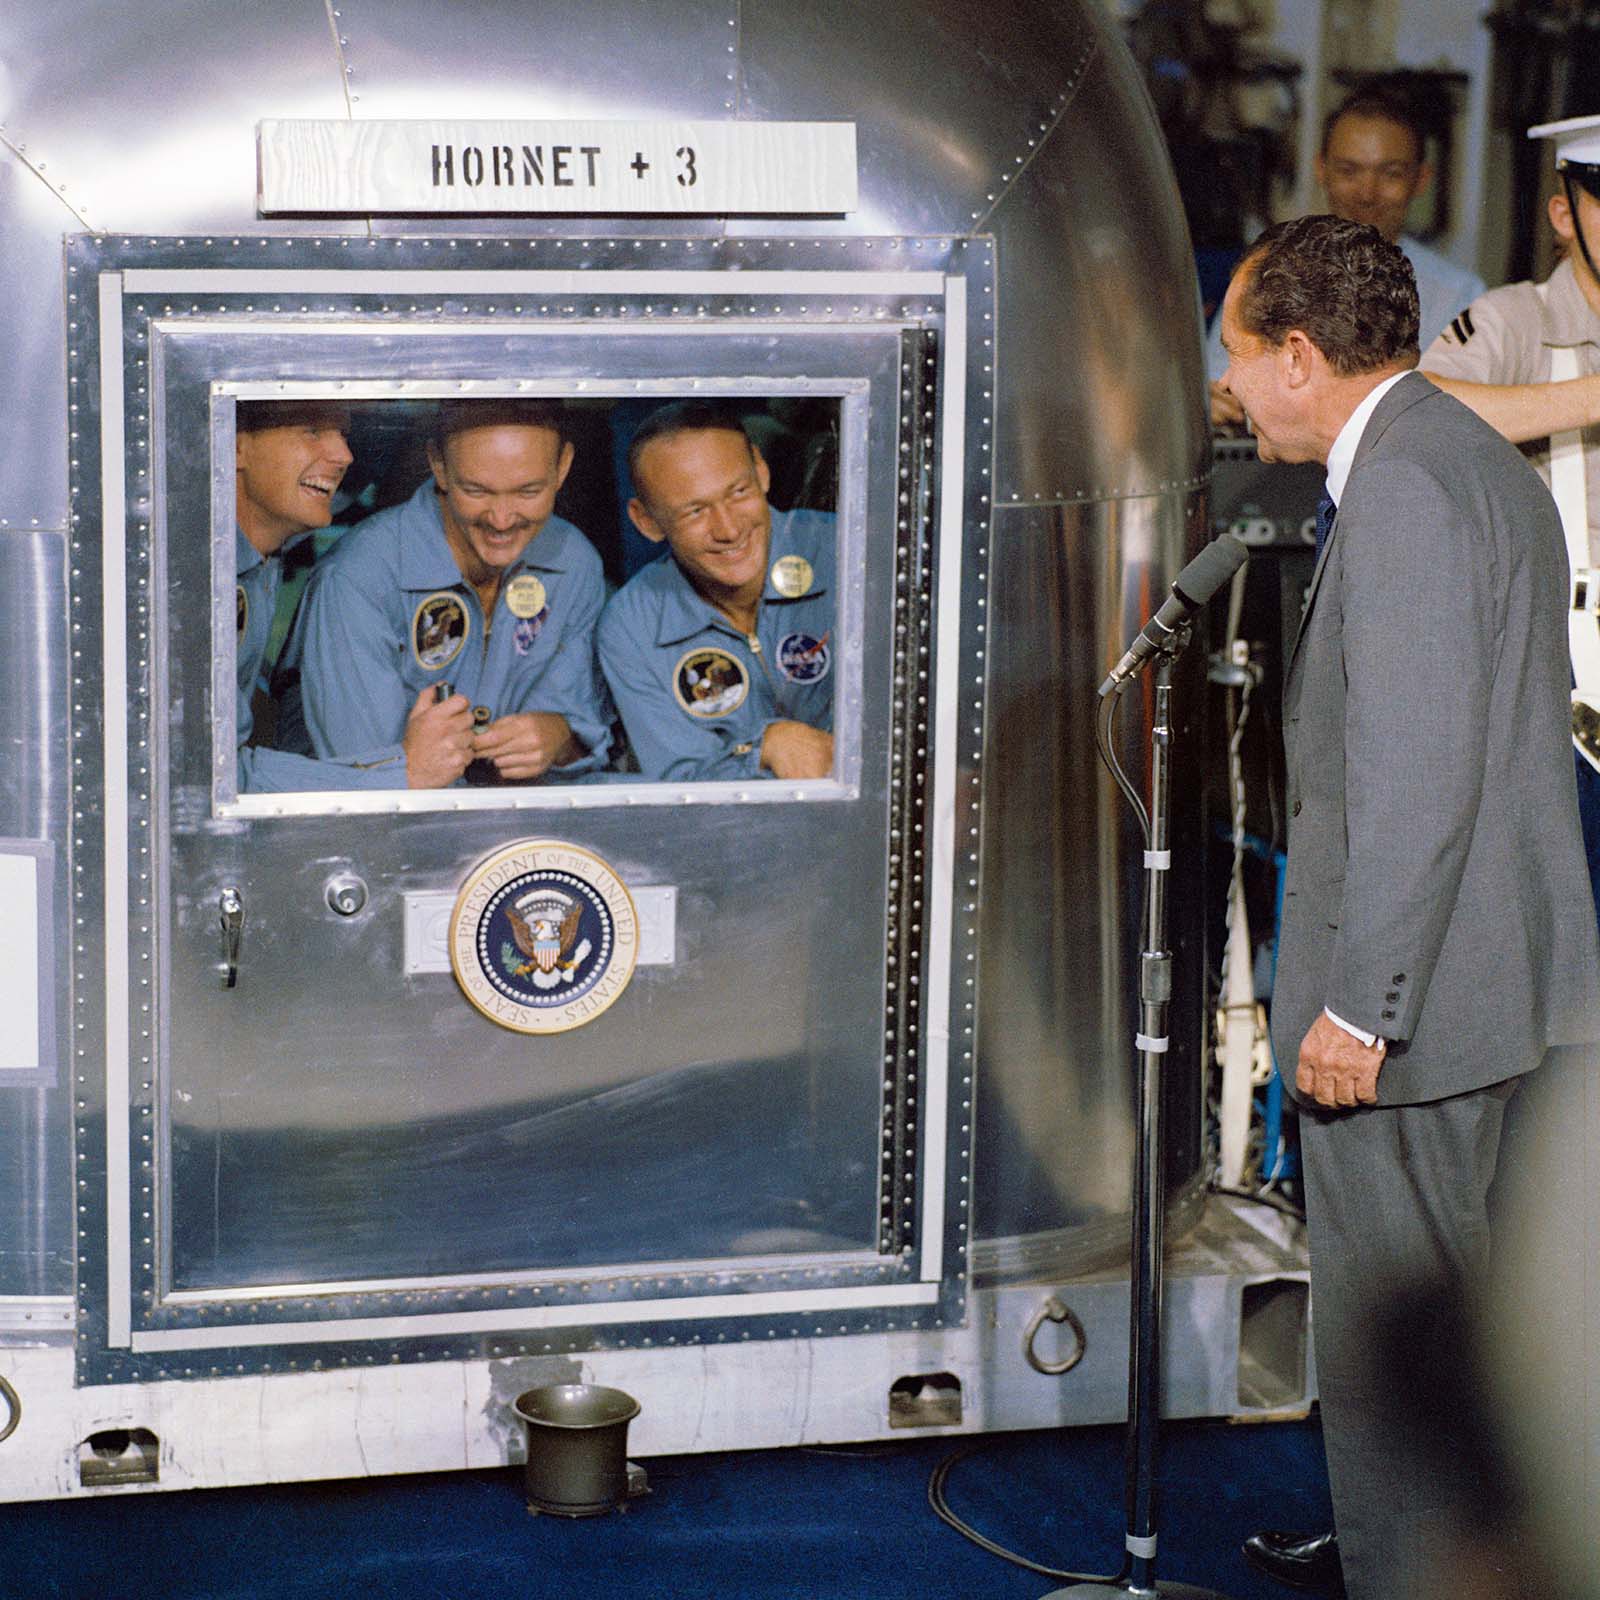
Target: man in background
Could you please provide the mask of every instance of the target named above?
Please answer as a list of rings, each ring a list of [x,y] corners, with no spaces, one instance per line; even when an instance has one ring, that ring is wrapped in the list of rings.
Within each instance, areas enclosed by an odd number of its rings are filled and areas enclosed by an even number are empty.
[[[1482,280],[1403,232],[1408,209],[1433,178],[1426,158],[1427,127],[1405,95],[1380,83],[1355,90],[1328,116],[1314,170],[1334,215],[1375,227],[1387,240],[1398,245],[1413,267],[1420,301],[1420,343],[1423,348],[1485,288]],[[1245,417],[1236,397],[1220,382],[1228,361],[1221,342],[1221,312],[1213,320],[1205,349],[1213,426],[1241,428]]]

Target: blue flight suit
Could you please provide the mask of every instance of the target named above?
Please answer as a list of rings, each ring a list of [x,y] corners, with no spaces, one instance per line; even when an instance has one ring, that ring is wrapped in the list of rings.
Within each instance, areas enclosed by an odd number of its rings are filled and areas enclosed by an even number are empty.
[[[584,756],[547,774],[547,781],[563,781],[603,766],[610,744],[610,712],[593,658],[593,631],[606,596],[601,558],[577,527],[551,516],[503,578],[488,627],[475,590],[462,576],[446,541],[439,497],[431,477],[403,504],[378,513],[356,525],[313,574],[301,611],[296,645],[306,728],[316,754],[328,759],[381,749],[398,756],[408,715],[421,688],[444,682],[497,718],[520,712],[558,712],[586,748]]]
[[[791,719],[831,733],[833,727],[836,518],[811,509],[772,513],[768,570],[754,637],[742,633],[697,592],[670,554],[642,569],[610,600],[596,635],[600,664],[644,777],[651,780],[738,780],[761,775],[760,744],[769,723]],[[811,568],[810,583],[802,595],[786,595],[773,576],[785,559],[802,558]]]
[[[236,529],[236,696],[237,792],[293,792],[406,787],[404,756],[397,762],[379,753],[367,764],[324,761],[278,749],[247,746],[253,730],[252,699],[272,631],[282,569],[280,556],[265,557]]]

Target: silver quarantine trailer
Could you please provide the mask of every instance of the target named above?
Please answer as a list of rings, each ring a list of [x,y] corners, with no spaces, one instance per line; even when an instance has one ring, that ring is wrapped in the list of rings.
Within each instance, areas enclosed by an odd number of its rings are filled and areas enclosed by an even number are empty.
[[[36,1498],[126,1481],[188,1486],[493,1464],[516,1457],[515,1395],[580,1374],[638,1395],[641,1454],[1113,1418],[1123,1406],[1140,841],[1093,752],[1094,684],[1203,534],[1208,449],[1194,278],[1174,184],[1136,71],[1096,0],[846,5],[839,0],[481,0],[473,5],[65,0],[0,19],[0,620],[11,668],[0,708],[0,888],[9,1040],[0,1050],[0,1366],[25,1419],[0,1448],[0,1497]],[[344,525],[422,482],[427,418],[445,401],[559,400],[576,422],[582,515],[613,587],[632,571],[624,444],[651,406],[696,397],[739,408],[767,442],[790,502],[832,513],[833,629],[793,647],[832,681],[833,765],[825,778],[652,778],[622,758],[570,782],[423,789],[253,783],[237,759],[236,455],[242,406],[321,399],[348,409],[354,466]],[[1292,1254],[1210,1217],[1169,1282],[1168,1408],[1192,1415],[1304,1403],[1304,1285]],[[1172,1201],[1190,1221],[1201,1213],[1199,787],[1190,770],[1175,839],[1177,999],[1167,1097]],[[770,124],[824,125],[816,161],[856,194],[769,208],[716,186]],[[417,145],[422,198],[390,207],[340,197],[379,133]],[[468,648],[464,621],[444,603],[417,606],[415,654]],[[680,704],[727,691],[719,662],[676,662]],[[1053,1294],[1083,1322],[1087,1351],[1066,1378],[1047,1372],[1070,1347]],[[574,921],[540,953],[535,914],[552,894]],[[310,129],[298,178],[285,126]],[[650,173],[649,204],[615,199]]]

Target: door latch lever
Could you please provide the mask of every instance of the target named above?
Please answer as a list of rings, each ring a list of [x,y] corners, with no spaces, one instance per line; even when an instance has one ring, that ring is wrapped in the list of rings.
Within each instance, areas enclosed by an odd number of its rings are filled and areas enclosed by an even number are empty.
[[[223,957],[219,967],[224,987],[231,989],[237,986],[238,962],[244,917],[242,897],[235,885],[224,886],[219,898],[220,922]]]

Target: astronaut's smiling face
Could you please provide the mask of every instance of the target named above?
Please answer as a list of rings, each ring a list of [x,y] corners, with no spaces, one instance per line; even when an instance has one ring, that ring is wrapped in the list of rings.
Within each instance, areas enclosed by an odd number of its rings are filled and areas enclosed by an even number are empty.
[[[496,424],[458,431],[430,453],[430,462],[441,499],[446,541],[465,579],[477,586],[496,580],[514,565],[554,512],[556,496],[571,467],[574,448],[551,427]]]
[[[333,498],[353,460],[346,438],[348,418],[333,412],[321,416],[309,415],[302,422],[237,433],[236,444],[238,522],[247,539],[263,554],[271,554],[289,538],[308,529],[327,526],[331,519]]]
[[[759,451],[736,429],[689,429],[652,439],[640,451],[634,470],[636,497],[628,508],[636,526],[650,539],[667,541],[676,560],[702,595],[716,605],[753,603],[764,587],[771,531],[771,511],[766,497],[771,474]]]
[[[1402,232],[1409,207],[1426,186],[1431,175],[1413,131],[1383,116],[1352,112],[1340,117],[1329,131],[1327,145],[1316,159],[1316,172],[1329,198],[1329,209],[1338,216],[1375,227],[1392,243]]]

